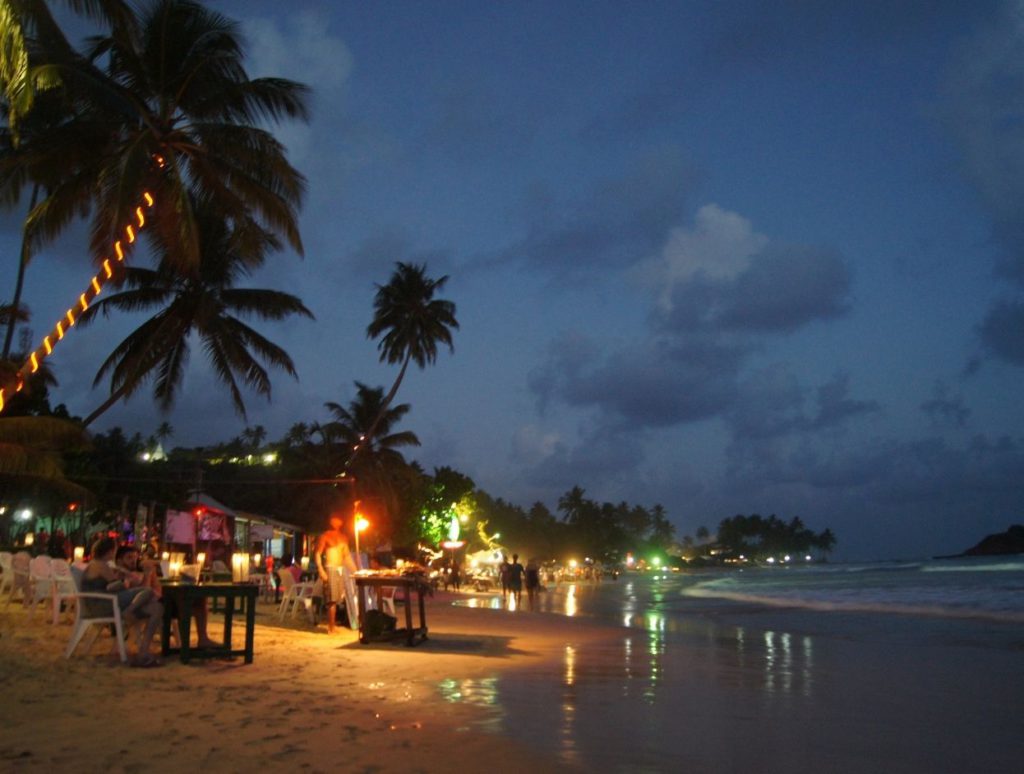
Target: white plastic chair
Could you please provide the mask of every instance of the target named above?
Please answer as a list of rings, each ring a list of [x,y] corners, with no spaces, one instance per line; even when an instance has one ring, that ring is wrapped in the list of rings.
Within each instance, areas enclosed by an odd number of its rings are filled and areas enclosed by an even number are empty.
[[[45,603],[52,598],[52,561],[48,555],[40,555],[32,558],[29,565],[29,576],[28,591],[25,598],[25,603],[29,608],[29,619],[33,618],[36,609],[40,603]]]
[[[53,610],[52,625],[58,625],[63,602],[67,602],[67,611],[71,614],[76,604],[78,590],[75,585],[70,566],[66,561],[54,560],[51,565],[52,573],[52,594]]]
[[[304,609],[311,623],[315,623],[314,606],[315,586],[314,582],[295,583],[292,587],[293,591],[292,614],[293,618],[297,616],[299,609]]]
[[[13,587],[13,554],[3,550],[0,554],[0,595],[6,594],[11,595]]]
[[[296,584],[294,578],[290,572],[283,572],[278,574],[279,578],[279,589],[282,597],[278,612],[278,616],[279,620],[283,620],[285,615],[295,602],[295,588]]]
[[[71,567],[71,573],[76,589],[76,617],[74,629],[64,656],[69,659],[87,632],[91,632],[86,650],[90,649],[99,631],[110,624],[114,625],[116,643],[121,662],[127,662],[127,655],[124,639],[120,606],[116,594],[111,594],[81,591],[84,574],[78,567]]]
[[[31,560],[30,554],[26,551],[19,551],[12,556],[12,583],[7,602],[9,604],[20,591],[23,602],[27,602],[30,593],[29,582],[29,568]]]

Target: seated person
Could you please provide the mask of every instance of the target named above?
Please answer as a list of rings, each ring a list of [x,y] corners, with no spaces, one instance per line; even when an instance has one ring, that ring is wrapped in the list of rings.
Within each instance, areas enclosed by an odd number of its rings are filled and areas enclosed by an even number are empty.
[[[295,564],[293,558],[289,556],[285,556],[282,560],[282,566],[278,572],[283,572],[287,571],[291,573],[296,584],[297,583],[301,582],[302,575],[302,571],[301,567]]]
[[[158,598],[163,598],[163,590],[157,570],[159,564],[148,560],[142,560],[138,548],[132,545],[126,545],[117,550],[117,564],[133,578],[137,578],[139,583],[151,588]],[[207,629],[208,617],[207,598],[200,598],[193,606],[193,616],[195,620],[199,648],[212,648],[221,647],[221,644],[209,638]],[[164,605],[171,608],[172,616],[178,618],[176,601],[172,599],[164,599]]]
[[[143,559],[138,548],[134,545],[126,545],[117,548],[116,564],[127,573],[133,580],[133,586],[141,586],[152,589],[155,596],[159,597],[163,594],[159,579],[158,562]]]
[[[105,537],[98,540],[93,547],[90,560],[83,572],[82,591],[116,594],[125,625],[145,620],[145,626],[138,642],[139,651],[133,659],[133,665],[142,666],[160,665],[155,655],[149,652],[153,637],[162,620],[163,608],[152,589],[143,587],[137,579],[129,577],[129,573],[113,564],[117,546],[113,538]]]

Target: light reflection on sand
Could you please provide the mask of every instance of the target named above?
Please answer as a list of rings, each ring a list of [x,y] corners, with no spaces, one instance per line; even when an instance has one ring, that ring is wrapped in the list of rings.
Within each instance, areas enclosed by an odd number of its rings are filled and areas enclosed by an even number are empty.
[[[480,710],[475,723],[484,730],[500,734],[503,727],[505,713],[504,706],[499,702],[498,677],[488,677],[486,678],[457,680],[449,678],[439,682],[437,688],[439,694],[446,701],[453,703],[463,703]]]
[[[564,653],[564,671],[561,710],[560,749],[560,757],[568,763],[573,764],[578,763],[578,755],[576,735],[576,693],[575,689],[576,677],[576,649],[570,645],[566,645]]]
[[[902,642],[880,636],[889,629],[889,620],[824,616],[686,598],[679,589],[688,581],[653,578],[638,581],[564,584],[541,595],[541,615],[518,613],[505,617],[516,645],[550,658],[530,662],[528,668],[498,674],[495,703],[478,725],[522,740],[570,765],[604,771],[860,771],[1017,770],[1010,766],[945,766],[950,759],[961,763],[983,752],[986,762],[1007,760],[1018,697],[1004,692],[1007,674],[1020,675],[1018,653],[972,645],[980,660],[936,673],[929,660],[920,658]],[[901,622],[900,636],[948,665],[963,663],[963,655],[932,635],[933,628],[912,620]],[[764,750],[785,749],[793,756],[765,768]],[[906,721],[925,712],[944,730],[936,736],[930,723]],[[973,623],[957,622],[956,629],[981,642]],[[472,606],[501,607],[501,598],[481,600]],[[982,748],[972,742],[977,736],[1001,742]],[[991,696],[1006,712],[991,712]],[[531,639],[531,633],[544,630],[546,638]],[[830,769],[821,755],[834,757]],[[961,730],[967,716],[971,733]]]
[[[802,697],[811,698],[813,683],[813,642],[811,637],[807,636],[798,637],[788,632],[777,632],[768,630],[763,633],[764,646],[763,669],[763,686],[766,696],[770,698],[776,696],[787,697],[794,693],[794,687]]]

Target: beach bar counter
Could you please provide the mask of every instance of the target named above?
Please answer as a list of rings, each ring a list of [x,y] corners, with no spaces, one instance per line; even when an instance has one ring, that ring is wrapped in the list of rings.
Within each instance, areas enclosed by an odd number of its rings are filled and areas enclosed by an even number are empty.
[[[424,599],[424,591],[430,592],[430,588],[423,578],[413,575],[404,575],[376,573],[372,574],[356,574],[354,578],[357,591],[358,603],[359,639],[361,643],[390,640],[405,637],[407,646],[413,646],[427,639],[427,629]],[[393,590],[393,600],[397,618],[397,603],[404,602],[405,627],[381,632],[369,632],[366,625],[368,609],[368,593],[370,589],[375,590],[378,608],[382,606],[385,590]],[[413,626],[413,591],[416,591],[419,619],[418,626]]]

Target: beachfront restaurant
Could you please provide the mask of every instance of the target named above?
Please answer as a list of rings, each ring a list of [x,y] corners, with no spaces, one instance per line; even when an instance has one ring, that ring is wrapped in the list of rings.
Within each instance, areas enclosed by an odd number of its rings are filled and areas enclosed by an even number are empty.
[[[299,527],[272,518],[233,509],[204,492],[191,492],[185,511],[167,510],[164,533],[164,543],[167,550],[190,550],[196,557],[201,551],[209,563],[222,562],[229,567],[234,554],[255,556],[261,563],[269,557],[279,560],[284,556],[297,556],[302,550],[304,535]]]

